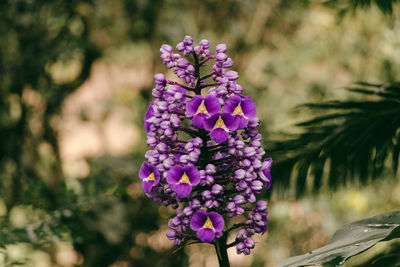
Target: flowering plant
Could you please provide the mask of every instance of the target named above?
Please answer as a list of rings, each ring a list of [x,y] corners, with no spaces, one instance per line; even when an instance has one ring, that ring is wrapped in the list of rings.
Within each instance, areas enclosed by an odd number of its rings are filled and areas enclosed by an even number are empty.
[[[201,40],[198,45],[194,46],[192,37],[187,36],[176,47],[183,55],[174,52],[170,45],[164,44],[160,47],[161,57],[165,65],[172,70],[185,83],[168,80],[161,73],[154,75],[155,85],[152,94],[155,100],[151,102],[144,119],[147,133],[147,143],[151,148],[145,155],[147,162],[143,162],[139,174],[145,194],[158,203],[172,206],[176,211],[176,216],[169,220],[168,239],[173,240],[175,245],[185,245],[192,241],[211,243],[215,245],[220,265],[229,266],[227,248],[235,246],[238,254],[243,253],[248,255],[255,245],[252,236],[257,233],[264,234],[266,230],[267,216],[267,203],[262,200],[257,201],[256,195],[270,188],[271,182],[270,170],[272,162],[272,158],[264,158],[265,152],[261,145],[261,136],[258,132],[259,121],[257,117],[255,104],[250,97],[242,95],[242,87],[236,83],[238,73],[227,69],[233,66],[233,60],[226,55],[227,47],[224,43],[217,45],[213,54],[210,49],[208,40]],[[211,60],[216,60],[210,73],[201,77],[201,68],[206,67]],[[236,230],[236,239],[227,245],[228,235]],[[229,218],[236,222],[229,224]]]

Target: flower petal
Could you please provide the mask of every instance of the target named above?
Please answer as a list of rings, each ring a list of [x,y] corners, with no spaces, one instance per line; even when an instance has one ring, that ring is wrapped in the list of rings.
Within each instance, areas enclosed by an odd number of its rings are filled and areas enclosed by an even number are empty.
[[[212,130],[210,134],[210,138],[217,143],[221,143],[227,140],[229,133],[223,129],[219,128]]]
[[[144,127],[147,133],[148,131],[149,133],[150,129],[151,123],[145,122],[144,123]]]
[[[204,98],[203,97],[199,95],[195,95],[190,101],[186,102],[186,114],[189,116],[191,116],[195,114],[196,113],[199,106]]]
[[[213,115],[221,112],[221,105],[218,98],[212,95],[209,95],[205,97],[204,102],[205,108],[206,106],[207,112],[211,115]]]
[[[179,87],[178,86],[177,92],[184,94],[187,94],[187,90],[183,88]]]
[[[270,172],[271,166],[273,161],[272,158],[268,158],[264,160],[263,165],[266,165],[266,167],[263,171],[262,169],[262,174],[265,176],[260,175],[260,179],[264,181],[266,183],[265,188],[268,190],[270,188],[271,184],[271,176]]]
[[[144,179],[148,177],[152,172],[154,172],[155,167],[152,165],[146,162],[143,162],[140,168],[139,173],[139,177],[140,179]]]
[[[154,116],[153,102],[150,102],[149,105],[148,109],[144,118],[145,121]]]
[[[215,124],[218,119],[220,115],[219,113],[217,114],[216,114],[212,116],[211,117],[204,120],[204,125],[203,125],[206,130],[208,131],[212,131],[213,127],[214,129]]]
[[[221,117],[223,120],[225,125],[229,130],[233,131],[237,130],[238,126],[238,120],[234,117],[237,117],[226,113],[223,113],[221,116]]]
[[[149,193],[147,194],[151,193],[151,190],[154,185],[154,181],[143,181],[142,183],[143,191],[144,189],[145,193]]]
[[[268,172],[266,176],[267,177],[269,181],[267,181],[265,185],[265,189],[268,190],[271,186],[271,184],[272,182],[270,173]]]
[[[181,184],[175,184],[174,186],[174,190],[178,197],[183,198],[189,196],[192,190],[192,186],[188,184],[184,183],[179,183]]]
[[[197,235],[199,239],[203,242],[211,242],[215,240],[215,231],[211,229],[207,228],[201,228],[201,229],[197,231]]]
[[[173,48],[169,45],[167,44],[162,44],[161,49],[160,47],[160,52],[165,53],[171,53],[173,52]]]
[[[224,220],[222,216],[219,213],[215,212],[209,212],[208,215],[210,218],[213,224],[214,228],[217,232],[221,232],[223,230],[224,226]]]
[[[203,227],[203,226],[207,219],[207,214],[205,211],[201,210],[200,210],[193,214],[190,223],[190,228],[194,231],[196,231]]]
[[[195,186],[199,184],[200,180],[200,173],[197,169],[196,167],[192,166],[187,166],[183,168],[185,169],[184,170],[188,176],[189,179],[192,186]]]
[[[245,117],[238,115],[239,116],[234,116],[238,123],[238,125],[237,129],[242,129],[247,127],[248,123],[248,119],[245,118]]]
[[[251,119],[256,117],[256,112],[257,114],[256,107],[256,106],[254,102],[250,97],[246,96],[244,99],[243,101],[242,99],[241,105],[243,112],[245,115],[247,117]]]
[[[205,114],[196,114],[193,118],[192,122],[191,120],[191,125],[192,125],[197,128],[201,129],[204,128],[204,122],[207,117],[207,115]]]
[[[160,180],[160,173],[156,167],[154,169],[154,179],[155,177],[154,182],[154,186],[159,184]]]
[[[241,101],[241,99],[240,97],[235,95],[227,99],[224,106],[224,111],[225,113],[232,114],[235,109]]]
[[[169,170],[169,171],[166,178],[167,183],[172,184],[177,184],[181,178],[183,174],[184,170],[185,169],[181,166],[177,165],[173,167]]]
[[[151,123],[150,123],[146,121],[154,116],[154,115],[153,102],[150,102],[149,108],[148,109],[144,118],[144,127],[147,133],[148,131],[149,133]]]

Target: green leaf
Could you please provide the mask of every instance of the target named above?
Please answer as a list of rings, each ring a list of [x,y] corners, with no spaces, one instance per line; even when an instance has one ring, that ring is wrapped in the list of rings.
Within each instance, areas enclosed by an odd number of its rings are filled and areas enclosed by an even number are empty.
[[[338,266],[343,265],[346,260],[370,248],[380,241],[386,241],[400,237],[400,211],[396,211],[383,214],[344,225],[336,231],[332,238],[328,242],[325,246],[312,251],[304,255],[292,257],[274,266],[275,267],[289,267],[316,265],[333,266]]]
[[[349,182],[360,181],[362,184],[375,179],[380,179],[382,173],[387,169],[387,159],[391,158],[393,173],[385,177],[391,177],[395,176],[399,167],[400,145],[400,82],[378,85],[358,82],[347,89],[361,96],[355,100],[330,101],[321,103],[310,103],[299,106],[315,114],[312,118],[297,124],[299,134],[280,134],[269,139],[269,155],[275,160],[271,172],[280,179],[275,180],[273,190],[281,193],[288,190],[291,184],[296,184],[296,193],[298,197],[308,192],[317,192],[323,184],[327,184],[331,190]],[[308,182],[314,177],[314,182]],[[295,178],[296,182],[292,183]]]

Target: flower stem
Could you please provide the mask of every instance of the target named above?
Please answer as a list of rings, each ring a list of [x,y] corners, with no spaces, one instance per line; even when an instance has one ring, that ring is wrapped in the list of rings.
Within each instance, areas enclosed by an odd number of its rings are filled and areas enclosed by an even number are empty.
[[[214,56],[211,56],[199,63],[200,66],[207,62],[208,61],[215,58]]]
[[[227,241],[228,234],[226,231],[223,236],[221,238],[217,239],[214,245],[215,245],[215,247],[220,267],[230,267],[229,258],[228,258],[226,241]]]
[[[190,91],[194,91],[195,89],[179,83],[177,82],[171,81],[167,81],[167,83],[173,85],[178,86],[185,89]]]
[[[209,84],[202,85],[198,88],[202,89],[208,87],[219,85],[218,83],[213,83]]]
[[[197,80],[194,91],[196,95],[201,95],[201,89],[202,89],[200,85],[201,80],[200,77],[200,67],[198,58],[195,52],[192,53],[195,61],[194,67],[195,65],[195,76]]]
[[[204,80],[210,77],[215,74],[215,72],[211,72],[211,73],[202,77],[200,77],[200,80]]]

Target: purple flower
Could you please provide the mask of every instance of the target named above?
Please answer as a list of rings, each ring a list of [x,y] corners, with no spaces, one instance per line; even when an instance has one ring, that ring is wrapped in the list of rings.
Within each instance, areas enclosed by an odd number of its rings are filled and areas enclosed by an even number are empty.
[[[235,131],[237,129],[238,123],[236,119],[235,121],[235,118],[229,114],[225,113],[221,114],[220,113],[216,114],[211,117],[204,120],[204,128],[208,131],[210,132],[210,138],[217,143],[221,143],[226,141],[229,135],[230,130],[231,131]]]
[[[187,36],[176,47],[183,55],[175,53],[171,45],[163,44],[160,50],[163,63],[175,73],[184,83],[167,80],[164,74],[160,73],[154,75],[155,88],[151,92],[155,99],[151,102],[144,118],[144,126],[147,132],[147,143],[151,148],[145,155],[146,161],[142,165],[139,172],[145,194],[157,203],[176,209],[176,215],[169,220],[167,236],[176,245],[186,244],[187,241],[199,239],[203,242],[213,242],[224,235],[229,235],[232,229],[224,229],[224,218],[232,218],[242,215],[243,220],[236,220],[241,229],[236,233],[236,252],[249,255],[255,244],[251,236],[257,233],[263,234],[266,230],[268,210],[266,201],[256,199],[265,189],[269,189],[271,182],[270,170],[272,162],[271,158],[263,159],[265,152],[261,145],[261,135],[257,129],[260,123],[256,115],[256,107],[250,97],[242,95],[243,88],[238,83],[239,74],[235,71],[226,69],[234,65],[232,60],[226,53],[228,47],[224,44],[216,45],[214,55],[209,49],[211,44],[206,40],[201,40],[197,46],[193,46],[193,37]],[[202,68],[206,65],[213,66],[209,73],[203,73]]]
[[[184,40],[182,42],[178,43],[176,47],[178,51],[183,52],[184,56],[188,56],[192,51],[193,53],[193,38],[190,36],[185,36]]]
[[[167,44],[163,44],[160,49],[160,51],[162,54],[166,54],[171,53],[173,52],[173,48],[169,45]]]
[[[192,187],[198,185],[200,181],[200,174],[198,170],[193,166],[189,165],[184,167],[178,165],[173,167],[169,171],[167,175],[167,182],[173,186],[175,192],[180,198],[184,198],[190,195],[191,191],[192,191]]]
[[[176,234],[177,234],[175,230],[168,230],[166,234],[166,235],[169,240],[174,240],[176,238]]]
[[[174,69],[174,73],[179,77],[183,79],[186,83],[190,83],[194,78],[194,74],[195,70],[194,66],[186,59],[185,58],[181,58],[176,61],[177,67]]]
[[[267,209],[267,203],[265,201],[261,200],[257,202],[256,205],[256,210],[262,212],[266,211]]]
[[[214,184],[212,187],[212,191],[211,191],[213,195],[219,195],[223,193],[224,189],[224,187],[218,184]]]
[[[241,205],[246,203],[246,201],[244,197],[245,196],[240,195],[236,195],[234,198],[234,201],[236,205]]]
[[[191,100],[186,103],[186,114],[189,116],[194,116],[191,122],[192,125],[198,128],[204,128],[203,124],[205,119],[220,112],[221,110],[221,105],[217,97],[210,95],[203,97],[200,95],[195,95]]]
[[[173,49],[170,45],[164,44],[163,44],[160,49],[162,59],[164,64],[169,68],[171,68],[175,66],[176,64],[176,59],[177,61],[180,57],[180,55],[179,54],[175,54],[173,53]]]
[[[262,170],[259,175],[260,175],[260,179],[266,183],[265,187],[267,191],[270,188],[271,184],[271,177],[270,170],[273,162],[272,158],[266,158],[262,164]]]
[[[159,85],[164,86],[166,83],[165,75],[161,73],[158,73],[154,75],[154,80],[157,85]]]
[[[213,71],[220,72],[217,70],[221,70],[221,68],[228,68],[232,66],[233,64],[233,63],[232,59],[228,57],[225,53],[227,51],[227,47],[226,44],[220,44],[216,46],[216,52],[215,57],[216,63],[213,68],[215,70]]]
[[[190,227],[192,230],[197,232],[197,237],[203,242],[212,242],[215,240],[216,234],[222,232],[224,225],[224,220],[222,216],[216,212],[207,212],[199,210],[192,216],[190,223]]]
[[[144,127],[147,133],[148,132],[149,132],[151,124],[151,123],[147,121],[150,119],[154,116],[153,102],[150,102],[149,107],[144,118]]]
[[[209,49],[210,45],[208,40],[202,40],[198,43],[200,44],[194,48],[195,53],[198,55],[199,55],[200,59],[205,59],[203,58],[207,57],[211,55],[211,53]]]
[[[142,179],[142,186],[145,192],[149,194],[150,193],[153,186],[157,185],[160,181],[160,174],[157,168],[154,166],[146,162],[143,162],[139,171],[139,178]]]
[[[229,57],[224,53],[217,53],[215,57],[217,61],[217,62],[221,62],[221,64]]]
[[[225,73],[225,77],[230,81],[234,81],[238,79],[238,73],[235,71],[228,71]]]
[[[238,129],[242,129],[246,127],[249,121],[249,119],[254,119],[256,116],[256,108],[255,104],[251,98],[247,96],[242,99],[241,97],[237,96],[232,96],[225,102],[224,109],[225,112],[233,115],[238,121]]]
[[[247,238],[244,243],[245,243],[245,246],[249,249],[250,249],[254,248],[255,244],[253,240],[251,238]]]
[[[223,63],[222,67],[225,68],[229,68],[233,66],[233,61],[232,59],[228,57]]]
[[[239,180],[244,179],[246,175],[246,171],[243,169],[239,169],[234,172],[235,176],[235,178]]]
[[[216,47],[216,52],[219,53],[225,53],[227,50],[227,45],[225,44],[218,44]]]

